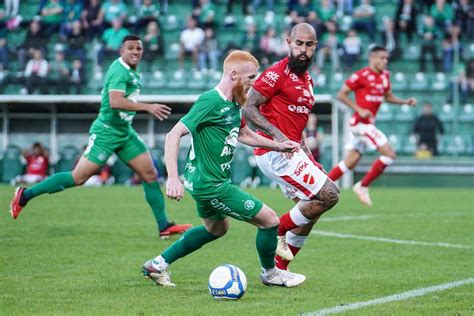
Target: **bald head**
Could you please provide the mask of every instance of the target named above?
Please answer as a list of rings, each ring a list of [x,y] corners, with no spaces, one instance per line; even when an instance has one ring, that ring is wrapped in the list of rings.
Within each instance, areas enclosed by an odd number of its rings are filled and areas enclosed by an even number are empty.
[[[297,24],[292,28],[290,36],[293,41],[296,37],[302,36],[309,37],[313,37],[315,41],[316,39],[316,31],[310,24],[302,22],[304,23],[299,23]]]

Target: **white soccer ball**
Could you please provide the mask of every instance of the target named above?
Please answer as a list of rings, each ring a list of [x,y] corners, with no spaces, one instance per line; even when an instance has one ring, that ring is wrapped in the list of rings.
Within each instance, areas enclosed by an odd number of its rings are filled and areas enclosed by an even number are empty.
[[[247,286],[247,281],[245,275],[241,269],[233,265],[229,264],[225,264],[217,267],[212,272],[209,278],[208,286],[210,293],[214,298],[219,299],[240,299],[244,294],[246,290]]]

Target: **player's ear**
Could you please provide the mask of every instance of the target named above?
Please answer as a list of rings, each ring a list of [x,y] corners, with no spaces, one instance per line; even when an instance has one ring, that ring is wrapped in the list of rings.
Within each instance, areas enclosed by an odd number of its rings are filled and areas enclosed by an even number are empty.
[[[231,77],[232,81],[234,81],[238,79],[238,75],[236,71],[234,69],[231,73]]]

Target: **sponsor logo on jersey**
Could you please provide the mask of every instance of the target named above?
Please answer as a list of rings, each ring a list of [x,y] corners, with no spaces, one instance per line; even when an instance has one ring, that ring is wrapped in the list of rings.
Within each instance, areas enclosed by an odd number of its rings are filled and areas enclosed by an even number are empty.
[[[189,190],[192,191],[193,191],[193,183],[189,182],[186,180],[184,180],[184,187]]]
[[[231,166],[231,162],[226,162],[228,163],[224,163],[220,165],[221,171],[223,171],[223,172],[227,170],[230,170]]]
[[[223,113],[230,110],[230,107],[225,107],[219,111],[221,112],[219,113]]]
[[[355,73],[351,75],[349,79],[351,82],[354,82],[358,80],[359,76]]]
[[[299,79],[294,73],[290,73],[289,76],[290,79],[294,82],[300,81],[299,80]]]
[[[224,203],[218,200],[219,199],[214,199],[210,201],[210,202],[213,207],[218,210],[229,215],[231,215],[237,218],[241,218],[242,217],[238,214],[232,211],[230,207],[229,207]]]
[[[308,114],[309,113],[309,109],[305,106],[288,105],[288,110],[291,112],[306,114]],[[305,100],[307,101],[306,98]]]
[[[300,161],[294,171],[294,173],[296,176],[300,176],[303,171],[308,167],[308,163],[304,161]]]
[[[225,140],[224,146],[220,156],[222,157],[225,156],[232,155],[238,142],[238,137],[240,128],[238,127],[234,127],[229,133]],[[222,169],[222,164],[221,167]],[[224,168],[223,171],[225,170]]]
[[[315,181],[314,176],[308,173],[303,176],[303,181],[307,184],[311,185],[314,184]]]
[[[262,79],[263,82],[267,83],[270,87],[274,87],[276,82],[279,78],[279,74],[273,71],[268,71],[270,72],[265,73],[264,77]]]
[[[384,99],[383,96],[370,95],[366,95],[365,97],[366,101],[371,102],[383,102]]]
[[[367,77],[368,81],[374,81],[375,80],[375,76],[374,75],[370,75]]]
[[[129,122],[133,120],[133,115],[128,114],[120,111],[119,114],[120,118],[125,121]]]
[[[253,209],[254,209],[255,205],[255,202],[252,200],[246,200],[244,203],[244,205],[245,209],[249,211]]]

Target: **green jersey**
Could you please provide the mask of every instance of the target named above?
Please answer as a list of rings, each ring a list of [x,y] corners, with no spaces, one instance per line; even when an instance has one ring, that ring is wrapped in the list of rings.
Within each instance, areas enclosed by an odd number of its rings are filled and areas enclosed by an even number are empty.
[[[125,97],[133,102],[137,102],[141,87],[141,75],[134,69],[133,69],[122,60],[122,58],[119,58],[113,62],[108,71],[105,78],[104,87],[102,91],[102,99],[99,118],[102,122],[109,124],[117,128],[123,127],[127,132],[136,113],[137,112],[114,109],[110,107],[109,92],[112,91],[121,91],[125,93]]]
[[[186,189],[195,194],[210,194],[212,189],[220,186],[225,182],[230,183],[230,167],[236,145],[237,146],[239,131],[243,123],[241,115],[241,108],[239,104],[226,99],[222,92],[216,88],[206,92],[200,96],[191,109],[181,120],[189,131],[192,137],[191,147],[188,156],[185,171],[185,185]]]

